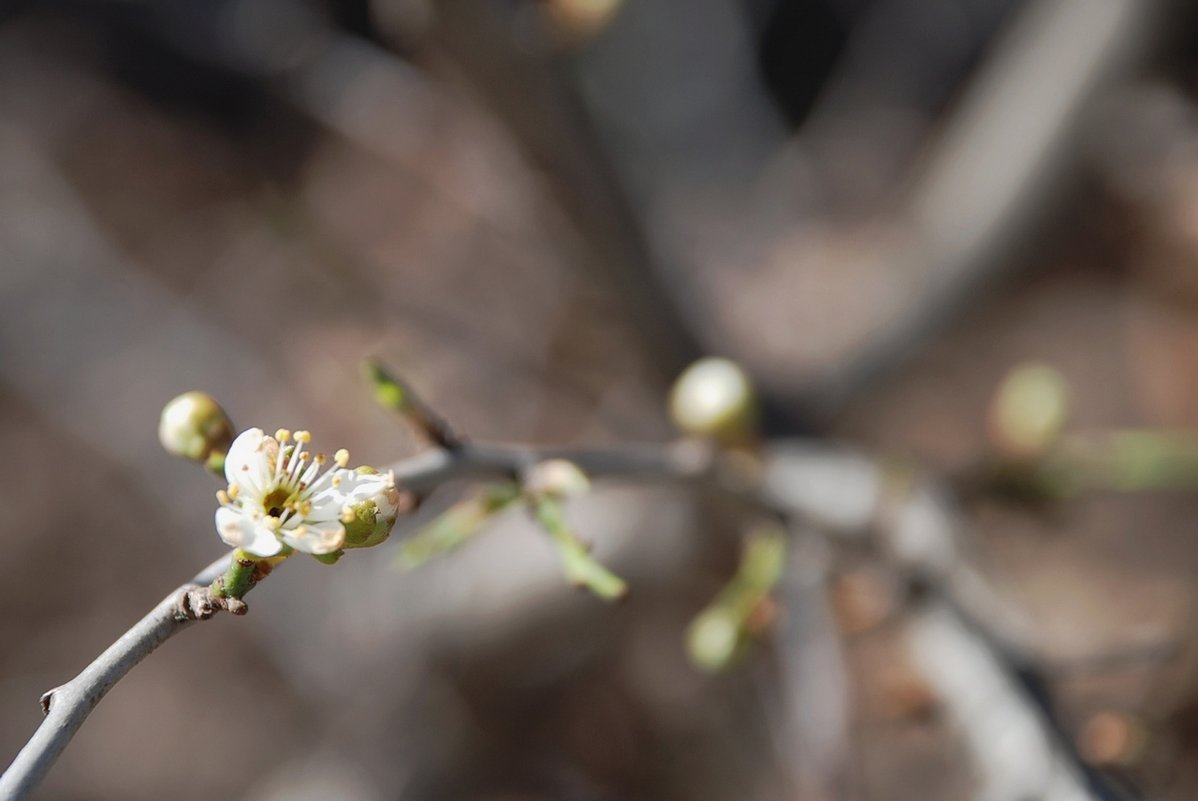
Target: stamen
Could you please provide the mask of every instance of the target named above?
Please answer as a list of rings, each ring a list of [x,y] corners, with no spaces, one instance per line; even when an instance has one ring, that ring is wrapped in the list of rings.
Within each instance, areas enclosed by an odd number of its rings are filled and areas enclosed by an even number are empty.
[[[299,487],[301,491],[307,489],[312,483],[320,468],[320,464],[314,461],[299,477]]]
[[[281,527],[282,521],[280,518],[272,516],[267,516],[263,522],[265,526],[273,531],[277,531]]]
[[[297,465],[299,464],[300,454],[302,453],[303,443],[297,441],[297,443],[291,451],[290,458],[287,464],[286,470],[289,476],[293,476]]]
[[[342,479],[339,475],[334,475],[330,480],[331,485],[335,488],[339,487],[342,483]]]
[[[280,428],[275,432],[275,439],[280,443],[285,443],[289,441],[292,435],[290,431],[286,429]]]
[[[310,501],[302,501],[298,506],[299,513],[303,516],[306,517],[311,514],[313,506]]]
[[[349,524],[355,521],[356,515],[353,509],[349,505],[342,508],[339,520],[344,524]]]
[[[340,467],[344,468],[347,466],[349,459],[349,451],[343,448],[335,452],[334,459],[335,463]]]
[[[237,483],[232,483],[228,486],[227,493],[229,498],[233,500],[237,499],[240,493],[240,487]]]
[[[322,465],[326,463],[328,459],[327,455],[323,453],[317,453],[315,457],[315,464]]]
[[[229,505],[231,497],[225,490],[219,490],[216,492],[216,496],[219,502],[223,505]]]

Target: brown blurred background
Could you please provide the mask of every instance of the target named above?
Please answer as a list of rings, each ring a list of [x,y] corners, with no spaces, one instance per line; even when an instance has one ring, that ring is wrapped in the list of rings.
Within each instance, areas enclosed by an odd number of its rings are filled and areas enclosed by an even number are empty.
[[[986,407],[1004,373],[1026,359],[1050,363],[1070,382],[1071,428],[1198,427],[1198,41],[1189,4],[1157,0],[286,0],[0,3],[0,503],[0,761],[8,761],[39,722],[38,695],[72,676],[164,593],[218,555],[211,480],[161,452],[154,435],[162,403],[193,387],[216,394],[241,426],[312,428],[318,444],[379,464],[416,452],[419,441],[374,407],[357,369],[363,355],[382,355],[470,438],[564,444],[663,441],[671,436],[662,401],[670,381],[691,358],[712,351],[742,360],[762,386],[769,435],[827,437],[959,476],[987,454]],[[251,598],[252,614],[190,630],[136,669],[95,712],[40,792],[53,799],[785,799],[792,758],[770,727],[775,670],[768,653],[726,676],[708,677],[687,663],[681,632],[734,568],[735,512],[681,489],[605,486],[572,511],[601,556],[633,583],[630,601],[613,609],[567,588],[545,542],[517,514],[462,552],[410,575],[394,570],[387,548],[352,554],[334,569],[296,559]],[[979,566],[1028,617],[1065,725],[1089,757],[1145,797],[1192,799],[1198,787],[1198,674],[1193,656],[1198,501],[1187,492],[1096,493],[1045,509],[977,496],[968,505]],[[852,799],[961,799],[972,779],[959,738],[904,660],[893,621],[859,628],[843,620],[853,699]],[[876,568],[854,567],[839,586],[850,608],[889,590]],[[1110,719],[1142,733],[1146,746],[1100,747]]]

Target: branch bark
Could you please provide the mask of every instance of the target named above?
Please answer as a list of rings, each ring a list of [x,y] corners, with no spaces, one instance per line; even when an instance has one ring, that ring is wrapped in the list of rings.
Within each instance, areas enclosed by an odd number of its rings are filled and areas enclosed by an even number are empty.
[[[991,610],[971,600],[967,593],[956,599],[952,577],[968,569],[940,535],[951,534],[951,526],[930,526],[917,501],[906,505],[907,513],[886,515],[882,466],[868,456],[841,449],[792,442],[770,444],[760,465],[729,458],[712,446],[697,441],[683,441],[608,449],[558,449],[496,444],[467,444],[456,450],[431,450],[389,466],[399,483],[420,496],[454,479],[487,478],[517,480],[532,466],[549,458],[572,461],[593,478],[671,481],[696,485],[785,518],[817,524],[832,536],[860,540],[875,524],[883,528],[883,543],[895,552],[895,566],[911,575],[933,578],[930,591],[951,608],[966,609],[976,628],[1004,629],[1003,620],[991,621]],[[212,613],[212,609],[195,608],[196,593],[223,573],[230,558],[225,555],[169,595],[71,681],[42,697],[47,717],[0,779],[0,799],[19,801],[29,797],[95,706],[122,677],[166,640]],[[970,659],[986,661],[991,675],[1018,675],[1022,666],[1005,661],[1003,649],[974,647]],[[1025,716],[1041,714],[1029,698],[1016,696]],[[1070,760],[1071,751],[1062,748],[1044,758]],[[1068,773],[1085,776],[1082,766],[1073,760]],[[990,634],[992,642],[1004,639]]]
[[[172,592],[73,679],[41,696],[45,719],[0,779],[0,800],[19,801],[30,796],[94,708],[113,686],[166,640],[213,613],[213,608],[196,609],[197,591],[207,587],[226,570],[230,556],[225,555]],[[583,470],[597,477],[652,477],[690,480],[705,476],[730,492],[741,492],[746,487],[738,487],[729,475],[719,476],[715,451],[686,441],[673,446],[648,446],[614,450],[541,450],[521,446],[491,445],[465,446],[456,450],[432,450],[390,466],[398,482],[417,493],[427,492],[452,479],[474,477],[516,478],[535,463],[552,458],[563,458],[576,462]]]
[[[199,619],[188,614],[186,605],[190,592],[208,585],[225,571],[230,557],[226,556],[214,562],[163,600],[71,681],[44,694],[40,700],[46,718],[0,779],[0,798],[15,800],[27,798],[41,781],[91,712],[114,685],[161,644]]]

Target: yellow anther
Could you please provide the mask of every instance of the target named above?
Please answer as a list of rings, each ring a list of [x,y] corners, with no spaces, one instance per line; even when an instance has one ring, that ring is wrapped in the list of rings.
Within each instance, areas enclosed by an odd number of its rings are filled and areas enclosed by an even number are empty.
[[[272,530],[278,530],[282,523],[280,518],[272,516],[267,516],[263,522],[266,527]]]
[[[275,438],[278,442],[283,443],[290,441],[292,435],[290,431],[286,429],[280,428],[275,432]]]
[[[311,441],[311,435],[309,431],[303,430],[299,430],[294,433],[294,438],[297,442],[306,444]]]
[[[303,501],[299,506],[299,512],[302,516],[306,517],[311,514],[312,508],[312,503],[309,501]]]
[[[337,451],[334,456],[334,461],[338,466],[343,468],[347,466],[349,459],[349,451],[343,448]]]
[[[315,461],[318,465],[322,465],[326,463],[328,459],[327,455],[323,453],[317,453],[315,456]]]
[[[231,483],[227,489],[227,493],[229,498],[235,500],[239,496],[240,492],[240,486],[235,483]]]
[[[230,495],[224,490],[218,490],[216,494],[218,501],[222,504],[230,504]]]
[[[305,462],[311,458],[312,454],[307,451],[302,451],[298,457],[301,462]]]
[[[344,507],[341,512],[340,517],[340,521],[344,524],[350,524],[356,519],[356,515],[352,508],[348,507]]]
[[[342,481],[341,477],[336,475],[331,478],[331,484],[335,489],[341,485]]]

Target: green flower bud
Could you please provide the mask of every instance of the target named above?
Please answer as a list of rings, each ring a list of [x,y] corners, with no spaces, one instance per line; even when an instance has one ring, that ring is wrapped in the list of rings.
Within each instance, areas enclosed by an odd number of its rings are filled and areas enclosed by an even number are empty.
[[[531,496],[544,496],[558,498],[566,498],[583,494],[589,490],[590,486],[589,480],[579,467],[570,461],[559,459],[553,459],[539,463],[530,470],[525,477],[524,488]]]
[[[690,365],[675,382],[670,396],[670,414],[675,425],[685,433],[712,438],[729,445],[745,445],[755,437],[757,426],[757,410],[755,393],[749,377],[736,363],[724,358],[703,358]]]
[[[1004,378],[992,403],[989,418],[990,434],[993,445],[1004,456],[1015,459],[1032,459],[1042,454],[1057,441],[1068,414],[1068,386],[1058,370],[1043,364],[1027,363],[1018,366]]]
[[[160,442],[167,452],[198,462],[212,464],[215,459],[222,460],[233,439],[234,433],[233,426],[223,408],[208,394],[196,390],[179,395],[164,406],[160,420],[158,432]]]
[[[741,621],[733,610],[722,606],[718,606],[708,609],[694,619],[687,630],[687,647],[691,660],[700,668],[709,672],[719,672],[733,664],[742,650],[742,640]]]
[[[400,511],[409,505],[410,500],[391,482],[376,498],[363,500],[348,508],[342,519],[346,534],[344,548],[361,548],[372,547],[385,541],[389,536],[394,526]],[[374,467],[362,466],[354,470],[360,475],[377,475],[378,471]]]

